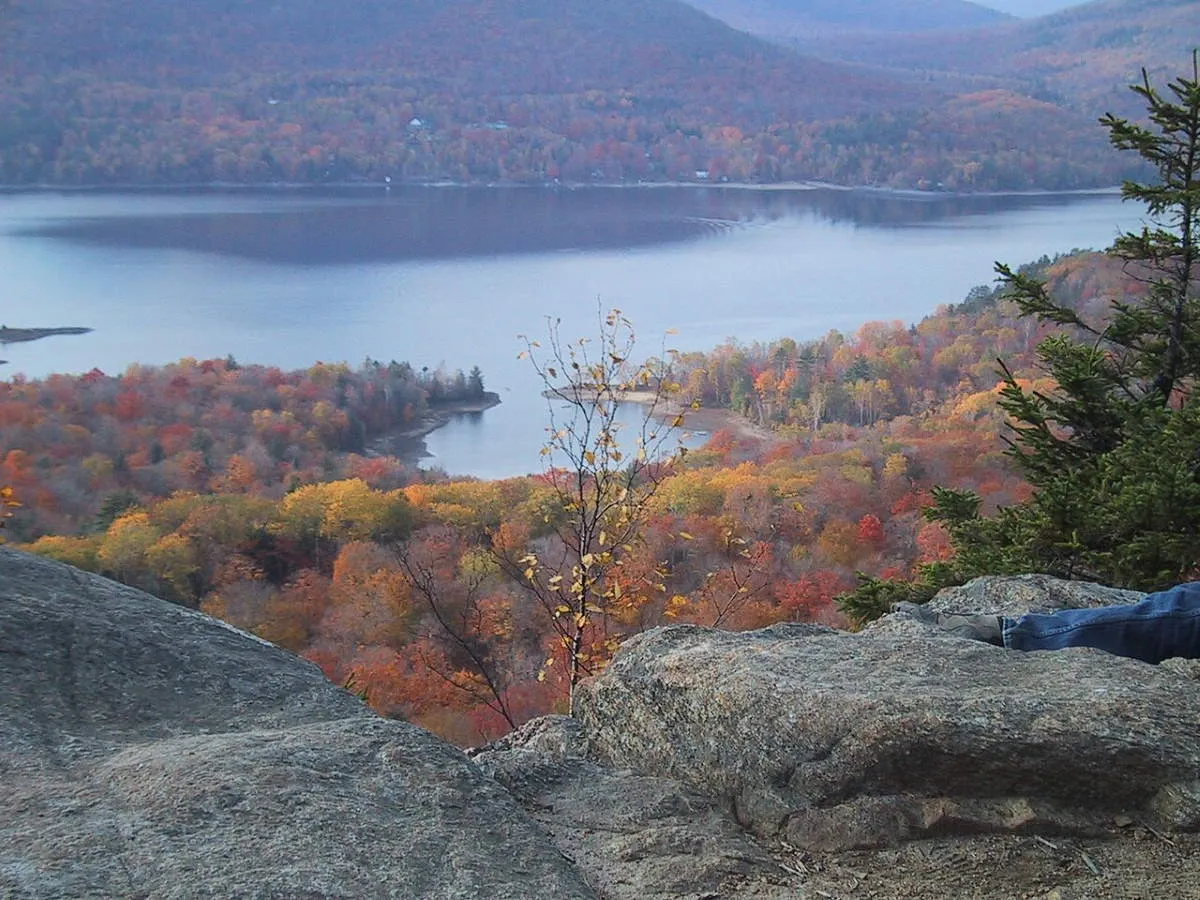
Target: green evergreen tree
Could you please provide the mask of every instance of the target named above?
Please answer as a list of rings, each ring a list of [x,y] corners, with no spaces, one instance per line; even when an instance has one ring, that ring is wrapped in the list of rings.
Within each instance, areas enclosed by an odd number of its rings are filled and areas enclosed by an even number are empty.
[[[988,518],[979,517],[979,498],[971,492],[938,489],[928,516],[947,525],[957,552],[953,564],[928,567],[907,585],[866,578],[857,592],[840,598],[843,609],[860,620],[880,615],[893,600],[927,600],[939,587],[980,575],[1038,571],[1146,590],[1158,589],[1195,576],[1200,567],[1200,302],[1200,60],[1193,54],[1192,73],[1157,89],[1146,76],[1132,88],[1146,104],[1145,125],[1107,114],[1101,120],[1116,148],[1138,152],[1157,173],[1153,182],[1126,182],[1122,197],[1145,204],[1149,223],[1139,232],[1122,234],[1108,252],[1125,260],[1129,273],[1145,284],[1144,296],[1115,300],[1104,320],[1092,322],[1049,294],[1043,281],[998,264],[997,271],[1022,313],[1064,327],[1038,346],[1039,361],[1058,387],[1047,393],[1023,389],[1002,362],[1003,385],[1000,403],[1009,420],[1008,452],[1035,490],[1031,499]]]
[[[467,394],[470,399],[479,399],[483,397],[485,392],[484,381],[482,372],[479,366],[473,366],[467,378]]]

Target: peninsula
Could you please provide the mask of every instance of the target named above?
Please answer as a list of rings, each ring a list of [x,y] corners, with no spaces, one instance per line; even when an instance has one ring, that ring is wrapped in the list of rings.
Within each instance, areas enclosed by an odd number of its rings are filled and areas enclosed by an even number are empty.
[[[480,397],[458,400],[431,401],[423,414],[411,426],[390,431],[369,442],[365,453],[367,457],[393,456],[409,464],[416,465],[422,460],[431,456],[424,439],[430,434],[449,423],[455,416],[480,414],[502,403],[499,394],[486,390]]]

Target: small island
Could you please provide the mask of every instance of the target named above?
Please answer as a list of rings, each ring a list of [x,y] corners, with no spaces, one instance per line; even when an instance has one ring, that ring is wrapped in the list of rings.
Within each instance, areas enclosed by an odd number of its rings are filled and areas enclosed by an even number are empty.
[[[94,329],[85,327],[19,328],[13,328],[6,326],[0,326],[0,344],[6,344],[33,341],[48,337],[62,335],[79,335],[91,333]]]

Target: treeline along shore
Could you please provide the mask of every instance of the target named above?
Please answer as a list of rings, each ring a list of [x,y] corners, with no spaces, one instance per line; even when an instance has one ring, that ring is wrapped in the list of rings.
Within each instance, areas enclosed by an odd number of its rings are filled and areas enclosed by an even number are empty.
[[[391,431],[368,443],[365,453],[367,457],[391,456],[410,464],[417,464],[423,459],[431,456],[424,439],[432,433],[448,424],[455,415],[480,414],[500,404],[502,399],[496,392],[485,392],[481,397],[462,400],[432,401],[417,421],[408,426]]]

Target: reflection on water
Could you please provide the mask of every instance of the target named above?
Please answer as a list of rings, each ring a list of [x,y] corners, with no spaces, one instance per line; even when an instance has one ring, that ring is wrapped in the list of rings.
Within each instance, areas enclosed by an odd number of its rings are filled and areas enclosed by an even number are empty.
[[[971,215],[991,215],[1030,206],[1028,196],[971,196],[908,194],[827,189],[785,190],[719,188],[586,188],[562,189],[449,187],[403,189],[282,189],[274,195],[293,202],[266,208],[86,217],[40,224],[16,233],[70,240],[100,246],[188,250],[285,264],[332,265],[645,247],[715,235],[739,223],[814,216],[827,222],[869,226],[905,227]],[[1067,206],[1079,197],[1048,195],[1037,199],[1044,206]]]

